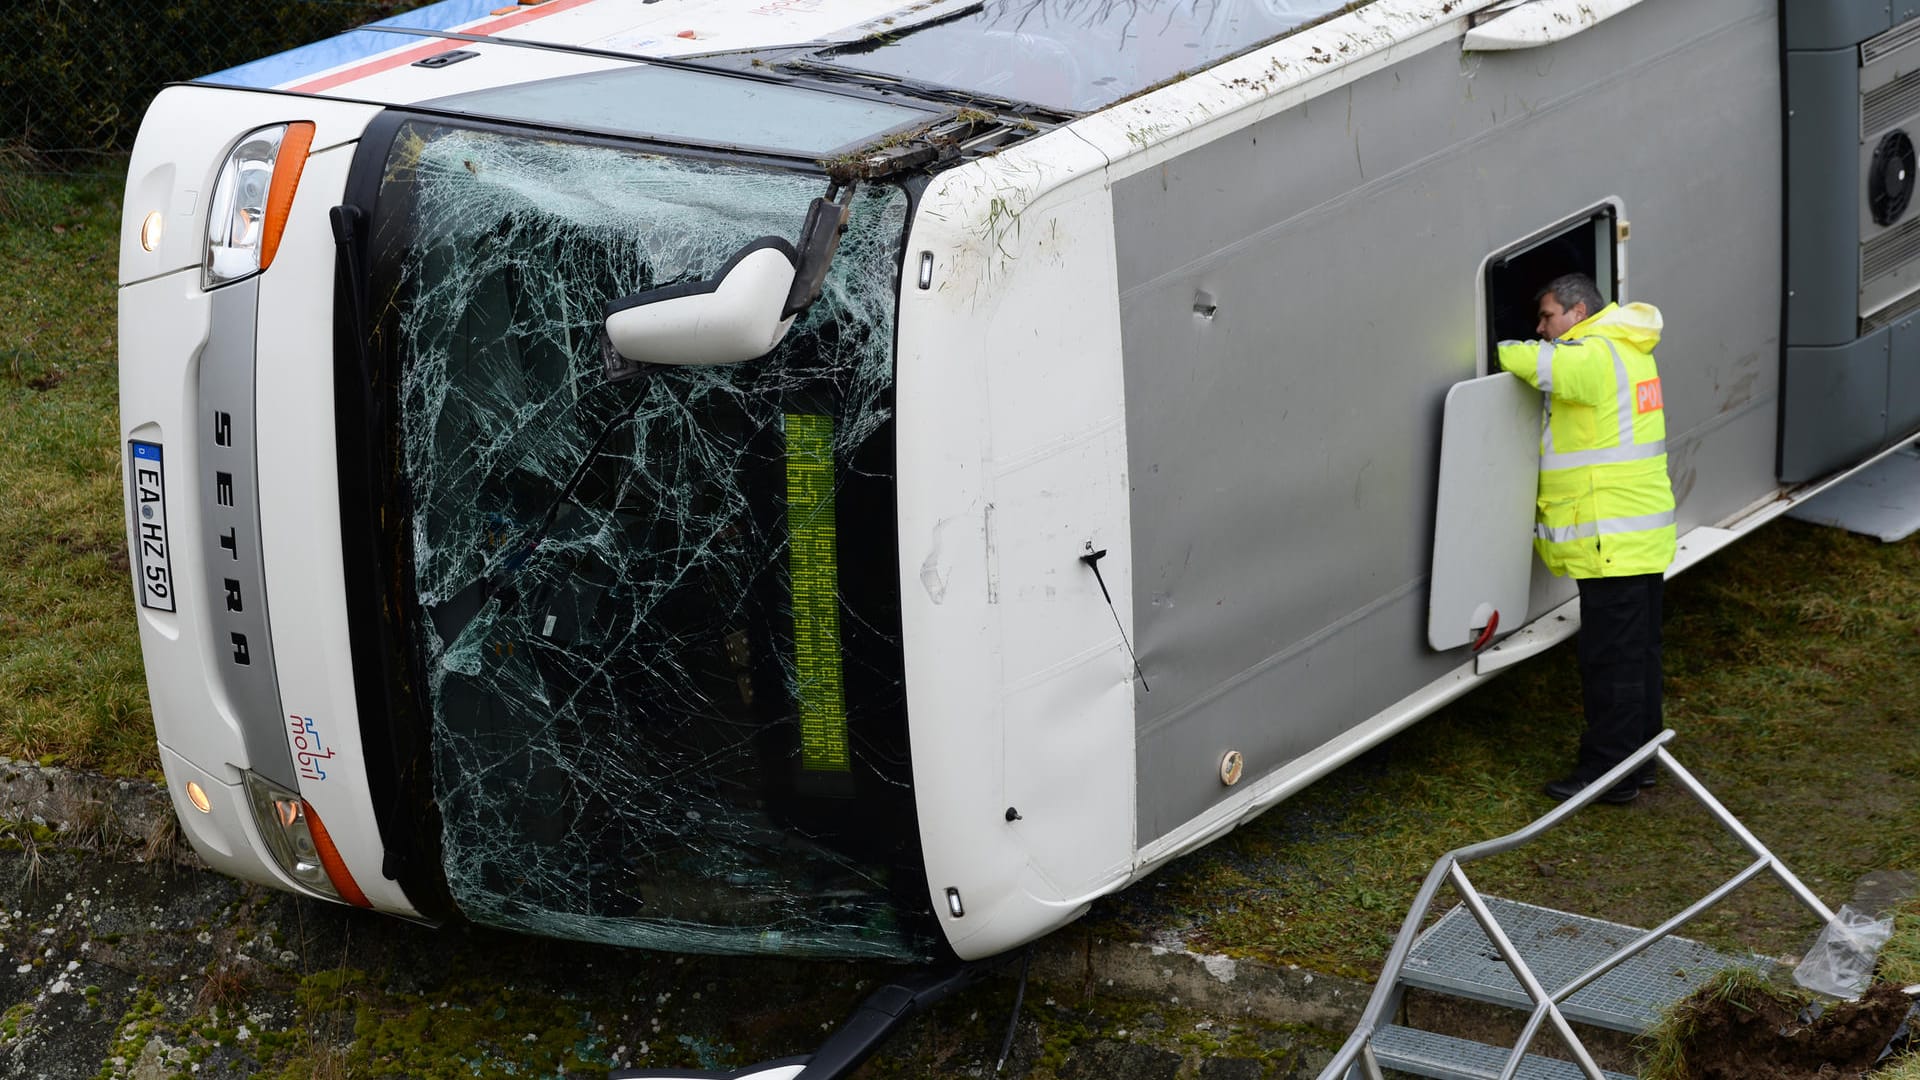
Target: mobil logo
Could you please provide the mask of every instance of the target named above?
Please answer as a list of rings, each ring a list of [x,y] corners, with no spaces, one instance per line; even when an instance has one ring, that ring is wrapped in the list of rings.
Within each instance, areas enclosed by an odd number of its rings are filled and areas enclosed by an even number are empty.
[[[335,755],[335,751],[325,744],[314,718],[290,714],[289,719],[291,745],[300,778],[312,780],[325,780],[328,776],[328,764]]]

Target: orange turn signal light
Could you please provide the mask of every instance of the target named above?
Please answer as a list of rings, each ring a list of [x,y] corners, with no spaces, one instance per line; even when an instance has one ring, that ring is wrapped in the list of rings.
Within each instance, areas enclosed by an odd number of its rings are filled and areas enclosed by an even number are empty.
[[[356,907],[371,908],[372,904],[353,878],[326,829],[310,804],[302,799],[306,823],[323,868],[342,899]]]
[[[262,270],[270,266],[279,246],[290,211],[290,206],[309,155],[316,128],[312,121],[290,122],[274,162],[265,210],[259,261]]]

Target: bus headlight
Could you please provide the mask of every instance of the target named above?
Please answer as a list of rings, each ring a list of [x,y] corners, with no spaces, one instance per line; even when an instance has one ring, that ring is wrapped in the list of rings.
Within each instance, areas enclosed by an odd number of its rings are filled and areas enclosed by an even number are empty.
[[[203,286],[211,288],[253,275],[269,267],[280,243],[290,206],[314,136],[315,124],[301,121],[258,128],[239,139],[218,170],[210,204]]]
[[[261,836],[276,863],[298,883],[324,896],[362,907],[372,906],[346,867],[321,821],[305,800],[248,770],[244,774],[249,803]]]

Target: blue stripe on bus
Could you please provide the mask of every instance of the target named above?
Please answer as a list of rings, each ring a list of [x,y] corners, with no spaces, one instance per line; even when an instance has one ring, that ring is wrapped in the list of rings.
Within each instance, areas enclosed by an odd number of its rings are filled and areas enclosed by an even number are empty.
[[[267,89],[298,81],[316,74],[373,57],[379,54],[417,44],[419,40],[396,34],[368,31],[353,31],[241,65],[195,80],[201,83],[257,89]]]
[[[301,80],[306,77],[418,43],[402,35],[364,30],[354,30],[202,77],[197,82],[264,90]],[[369,26],[427,30],[447,30],[475,22],[502,6],[502,0],[446,0],[375,22]]]

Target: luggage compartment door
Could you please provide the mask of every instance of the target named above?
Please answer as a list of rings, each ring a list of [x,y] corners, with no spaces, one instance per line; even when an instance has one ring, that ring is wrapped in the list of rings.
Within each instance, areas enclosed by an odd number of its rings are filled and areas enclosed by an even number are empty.
[[[1446,650],[1491,641],[1499,634],[1519,629],[1526,618],[1529,600],[1541,416],[1541,395],[1515,376],[1502,372],[1456,384],[1448,391],[1444,414],[1430,591],[1428,637],[1433,649]],[[1485,633],[1491,615],[1495,630]]]

